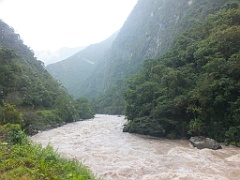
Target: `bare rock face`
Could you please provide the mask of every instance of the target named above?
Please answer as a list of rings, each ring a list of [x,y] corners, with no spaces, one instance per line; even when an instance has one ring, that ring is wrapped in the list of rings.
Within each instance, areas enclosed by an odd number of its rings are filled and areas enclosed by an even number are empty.
[[[200,136],[196,136],[198,137],[191,137],[189,141],[191,142],[193,146],[199,148],[197,149],[202,149],[206,148],[215,150],[220,149],[222,149],[221,145],[219,143],[212,139]]]

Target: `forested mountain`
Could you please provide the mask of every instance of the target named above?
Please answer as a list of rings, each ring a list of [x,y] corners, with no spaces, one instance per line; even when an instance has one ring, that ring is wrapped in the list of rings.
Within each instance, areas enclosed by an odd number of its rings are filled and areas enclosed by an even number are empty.
[[[90,66],[86,69],[86,62],[80,58],[77,58],[77,55],[71,57],[61,62],[47,66],[47,70],[57,79],[76,97],[85,96],[97,98],[98,108],[101,112],[110,113],[116,113],[116,104],[119,106],[119,100],[122,105],[125,103],[118,96],[122,96],[122,91],[115,92],[112,88],[116,86],[117,89],[122,89],[123,79],[139,71],[144,60],[144,59],[156,57],[167,50],[177,34],[181,32],[181,28],[177,28],[181,18],[183,18],[185,9],[189,6],[188,1],[184,0],[177,1],[172,0],[168,1],[160,0],[151,0],[149,1],[139,0],[136,6],[123,26],[115,38],[112,44],[106,50],[100,49],[105,54],[98,54],[97,50],[101,44],[105,44],[105,42],[98,44],[95,49],[88,48],[78,53],[88,52],[96,55],[90,59],[93,62],[97,61],[94,66]],[[119,113],[123,113],[123,105],[120,109]],[[117,101],[112,102],[113,98]]]
[[[47,67],[48,71],[66,87],[69,92],[77,98],[84,96],[92,98],[98,113],[122,114],[124,110],[129,121],[124,130],[125,131],[164,137],[175,138],[187,137],[191,135],[203,135],[222,141],[239,143],[240,135],[240,98],[240,61],[240,15],[239,0],[148,0],[139,0],[134,9],[120,31],[101,43],[92,45],[65,60]],[[1,114],[0,119],[2,124],[12,121],[17,122],[29,130],[33,127],[38,127],[42,129],[60,124],[64,121],[71,122],[77,119],[92,117],[92,109],[85,97],[75,101],[67,94],[64,88],[51,78],[40,61],[36,60],[32,52],[24,45],[19,37],[2,21],[0,25],[1,31],[0,65]]]
[[[144,59],[156,58],[164,54],[172,47],[175,40],[181,33],[205,20],[208,15],[216,13],[227,3],[234,2],[234,0],[214,0],[210,1],[206,0],[178,0],[180,1],[170,0],[166,1],[162,0],[153,0],[149,1],[139,0],[136,6],[120,31],[116,39],[113,43],[107,63],[107,76],[104,83],[106,89],[102,90],[103,95],[97,98],[97,106],[96,108],[98,112],[111,113],[115,113],[117,114],[123,112],[125,103],[124,99],[122,98],[124,89],[126,88],[125,83],[125,79],[131,75],[141,70]]]
[[[97,95],[95,101],[97,111],[104,113],[121,113],[125,110],[129,122],[124,131],[174,138],[187,137],[191,135],[203,135],[222,141],[239,143],[240,133],[239,109],[240,85],[239,78],[240,66],[239,62],[240,58],[240,19],[239,0],[167,0],[152,0],[148,1],[139,0],[136,6],[113,42],[110,48],[98,61],[101,65],[91,71],[90,76],[85,78],[88,82],[94,82],[93,86],[82,84],[82,89],[88,89],[89,96]],[[126,77],[136,74],[130,78],[126,87]]]
[[[124,113],[124,108],[125,102],[123,98],[123,92],[126,87],[125,79],[137,72],[141,70],[144,60],[151,58],[156,58],[165,53],[172,47],[175,40],[182,32],[203,21],[209,14],[213,14],[219,11],[224,4],[228,2],[233,2],[230,0],[211,0],[213,1],[204,0],[200,1],[196,0],[167,0],[151,0],[147,1],[143,0],[139,0],[137,4],[122,27],[111,45],[107,48],[108,50],[99,55],[93,51],[91,51],[92,54],[96,54],[97,61],[96,65],[91,67],[89,71],[86,67],[83,60],[79,60],[74,56],[63,61],[65,65],[68,64],[66,69],[62,67],[61,63],[54,64],[47,68],[50,73],[61,82],[75,97],[86,96],[94,99],[97,112],[101,113],[120,114]],[[96,61],[91,58],[92,63]]]
[[[93,117],[93,112],[90,105],[86,99],[73,100],[67,93],[65,89],[55,80],[49,75],[41,61],[36,60],[32,51],[25,45],[23,43],[19,35],[15,33],[13,29],[8,26],[7,24],[0,20],[0,96],[0,126],[9,123],[18,123],[24,128],[27,133],[31,134],[37,132],[38,130],[42,130],[60,125],[66,122],[71,122],[81,119],[79,118]]]
[[[142,71],[132,77],[129,81],[128,89],[125,92],[125,97],[127,104],[126,115],[129,120],[129,124],[125,127],[126,131],[165,137],[174,138],[186,137],[190,135],[202,135],[210,137],[222,142],[232,142],[239,145],[240,133],[240,30],[240,1],[210,1],[222,5],[218,12],[210,14],[203,20],[186,30],[176,39],[174,44],[170,51],[159,58],[146,60]]]

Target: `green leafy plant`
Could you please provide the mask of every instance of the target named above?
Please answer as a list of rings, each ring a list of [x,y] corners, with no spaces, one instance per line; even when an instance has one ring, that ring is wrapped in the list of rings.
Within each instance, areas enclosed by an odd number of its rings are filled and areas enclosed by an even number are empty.
[[[142,71],[130,79],[128,87],[125,93],[126,107],[126,114],[129,121],[128,130],[140,133],[144,133],[138,128],[148,123],[148,128],[152,129],[156,128],[151,124],[160,125],[165,131],[163,137],[175,136],[176,137],[187,137],[190,135],[201,135],[210,137],[222,142],[227,138],[231,142],[239,143],[238,128],[240,124],[239,117],[239,99],[240,95],[239,91],[240,65],[239,57],[240,37],[240,28],[239,30],[240,21],[236,21],[236,17],[240,18],[240,10],[239,6],[228,5],[222,2],[222,7],[214,14],[210,14],[206,19],[191,27],[181,34],[176,40],[172,48],[169,52],[157,59],[150,60],[146,60]],[[138,120],[142,118],[147,119],[147,122]]]
[[[42,148],[40,145],[34,144],[28,139],[21,129],[19,125],[6,124],[8,125],[0,126],[0,175],[1,179],[11,179],[9,180],[18,179],[60,179],[79,180],[77,179],[86,180],[91,180],[98,179],[83,165],[75,160],[68,160],[61,157],[49,144],[46,148]]]

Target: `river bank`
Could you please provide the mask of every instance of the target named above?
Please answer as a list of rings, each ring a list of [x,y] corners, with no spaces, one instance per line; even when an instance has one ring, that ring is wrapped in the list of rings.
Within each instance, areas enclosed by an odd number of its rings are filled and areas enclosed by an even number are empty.
[[[123,125],[126,121],[124,117],[120,117],[107,115],[96,115],[95,119],[68,124],[55,129],[39,133],[31,138],[35,142],[40,143],[44,146],[50,145],[60,153],[63,157],[76,159],[91,169],[94,174],[108,180],[132,180],[177,179],[216,179],[220,180],[235,179],[240,179],[240,148],[222,146],[224,148],[216,151],[208,149],[199,150],[195,148],[186,140],[170,140],[126,133],[122,133]]]

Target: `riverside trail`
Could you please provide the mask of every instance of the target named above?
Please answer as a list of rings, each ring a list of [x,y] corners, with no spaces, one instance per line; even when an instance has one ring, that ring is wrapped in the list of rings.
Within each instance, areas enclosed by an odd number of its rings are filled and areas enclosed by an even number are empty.
[[[64,158],[74,158],[86,165],[98,177],[108,180],[165,180],[173,179],[196,180],[202,179],[231,180],[240,179],[240,149],[235,147],[230,147],[222,146],[224,148],[216,151],[208,149],[199,150],[195,148],[186,140],[171,140],[127,133],[122,133],[123,125],[127,121],[122,117],[107,115],[96,115],[94,119],[67,124],[61,127],[47,131],[42,132],[31,137],[32,141],[41,144],[45,147],[49,144],[61,154]]]

